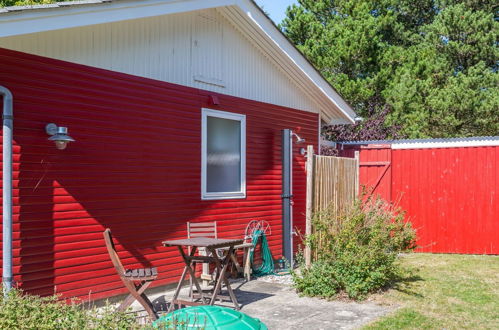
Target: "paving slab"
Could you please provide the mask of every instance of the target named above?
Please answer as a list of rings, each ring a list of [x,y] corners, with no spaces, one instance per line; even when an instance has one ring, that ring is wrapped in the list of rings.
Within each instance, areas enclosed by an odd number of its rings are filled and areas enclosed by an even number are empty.
[[[232,287],[241,306],[241,311],[264,322],[270,329],[282,330],[287,329],[353,329],[358,328],[382,316],[391,311],[392,307],[383,306],[370,302],[363,302],[359,303],[338,301],[328,301],[316,298],[300,297],[291,286],[285,284],[273,283],[257,280],[246,282],[240,281],[232,283]],[[157,309],[166,310],[173,293],[173,289],[162,293],[148,294]],[[216,304],[231,307],[230,303],[225,302]],[[187,295],[187,289],[183,289],[182,294]],[[136,302],[132,307],[139,308]]]
[[[261,320],[271,329],[351,329],[358,328],[389,312],[390,308],[367,302],[361,303],[334,301],[328,301],[316,298],[300,297],[291,286],[274,283],[270,283],[259,281],[251,281],[240,286],[237,291],[238,297],[243,305],[242,311]],[[252,295],[257,295],[267,292],[268,296],[261,299],[253,299]]]

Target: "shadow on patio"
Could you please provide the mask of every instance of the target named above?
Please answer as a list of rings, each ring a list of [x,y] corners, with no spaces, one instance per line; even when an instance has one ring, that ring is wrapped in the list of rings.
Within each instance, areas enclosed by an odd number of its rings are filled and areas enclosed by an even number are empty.
[[[314,298],[300,297],[290,285],[266,282],[264,278],[247,282],[240,280],[232,281],[232,285],[243,313],[259,319],[271,329],[330,329],[334,328],[348,329],[357,328],[374,320],[391,311],[393,307],[382,306],[368,302],[359,303],[353,302],[329,301]],[[149,296],[157,309],[166,310],[173,293],[173,288],[165,292],[150,293]],[[216,305],[231,307],[230,302],[221,303],[217,301]],[[188,289],[185,285],[182,293],[187,295]],[[132,306],[137,309],[141,306],[136,303]]]

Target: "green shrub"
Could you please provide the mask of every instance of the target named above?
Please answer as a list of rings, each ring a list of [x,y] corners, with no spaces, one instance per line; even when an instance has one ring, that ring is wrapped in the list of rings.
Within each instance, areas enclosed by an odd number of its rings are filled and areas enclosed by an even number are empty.
[[[67,303],[59,300],[57,296],[42,297],[25,294],[22,291],[13,289],[9,293],[8,299],[4,299],[3,295],[0,295],[0,329],[131,329],[138,328],[134,315],[123,313],[116,313],[108,306],[98,310],[94,308],[90,309],[85,309],[74,301]]]
[[[331,297],[335,295],[341,287],[334,275],[335,271],[330,263],[318,261],[311,265],[310,270],[305,270],[303,276],[297,276],[295,273],[293,277],[295,286],[299,291],[308,296]]]
[[[415,233],[410,224],[404,221],[404,212],[391,204],[380,199],[368,199],[364,201],[358,200],[350,207],[341,212],[336,212],[332,208],[315,215],[313,219],[314,233],[306,239],[313,252],[314,262],[309,269],[302,267],[301,274],[293,273],[294,284],[298,291],[306,295],[331,298],[341,291],[345,292],[350,298],[362,299],[369,293],[380,289],[394,279],[398,271],[396,260],[398,253],[411,251],[415,246]]]

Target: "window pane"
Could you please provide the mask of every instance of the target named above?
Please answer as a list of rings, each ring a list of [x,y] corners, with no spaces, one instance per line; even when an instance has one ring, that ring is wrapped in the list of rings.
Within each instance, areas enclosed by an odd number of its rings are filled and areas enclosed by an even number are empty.
[[[240,121],[226,119],[207,116],[207,192],[237,192],[241,191],[241,125]]]

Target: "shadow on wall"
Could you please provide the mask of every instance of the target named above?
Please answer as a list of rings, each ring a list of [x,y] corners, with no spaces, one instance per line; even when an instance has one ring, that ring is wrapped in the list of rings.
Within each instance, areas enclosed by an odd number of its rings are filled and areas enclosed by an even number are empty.
[[[182,189],[182,182],[190,179],[179,173],[172,173],[152,159],[143,159],[144,149],[142,145],[128,145],[125,152],[111,143],[97,142],[95,137],[83,135],[65,150],[57,150],[48,140],[40,124],[40,129],[25,133],[21,118],[21,124],[16,132],[16,155],[17,198],[15,209],[18,236],[14,244],[16,251],[16,280],[21,287],[33,293],[44,295],[60,292],[65,296],[86,296],[90,291],[97,295],[100,291],[116,289],[121,290],[122,286],[110,261],[104,245],[102,233],[105,228],[110,228],[118,244],[118,250],[124,264],[139,267],[159,266],[164,275],[180,270],[164,267],[165,260],[177,256],[177,250],[163,248],[159,242],[167,238],[182,237],[187,219],[196,218],[200,210],[195,207],[189,207],[189,194]],[[65,125],[75,128],[79,125],[66,119]]]
[[[18,235],[15,241],[16,255],[16,280],[22,288],[36,294],[47,295],[57,292],[64,296],[96,299],[125,291],[109,259],[102,235],[104,228],[110,228],[116,241],[119,255],[126,267],[158,267],[160,278],[155,284],[166,283],[181,273],[182,268],[177,249],[161,247],[162,240],[186,237],[186,221],[209,221],[216,217],[220,226],[230,226],[230,230],[243,236],[245,226],[254,216],[240,208],[255,203],[247,200],[229,201],[200,201],[199,151],[178,154],[176,159],[164,151],[173,146],[168,143],[147,144],[153,137],[139,137],[142,141],[121,146],[116,140],[102,135],[98,128],[85,129],[86,120],[62,117],[47,116],[53,122],[69,127],[70,133],[77,141],[69,144],[66,150],[58,150],[47,139],[42,121],[26,128],[24,119],[20,117],[16,134],[16,175],[18,179],[16,208]],[[248,164],[248,185],[257,184],[272,177],[276,184],[276,200],[267,206],[257,208],[258,215],[271,213],[278,233],[281,224],[280,207],[280,178],[275,175],[281,157],[277,153],[257,164]],[[260,147],[269,155],[280,140],[279,131],[269,129],[265,132]],[[186,157],[190,158],[195,169],[185,168],[172,171],[171,167]],[[108,134],[126,134],[123,129]],[[248,195],[260,193],[249,191]],[[228,210],[220,210],[224,205]]]

